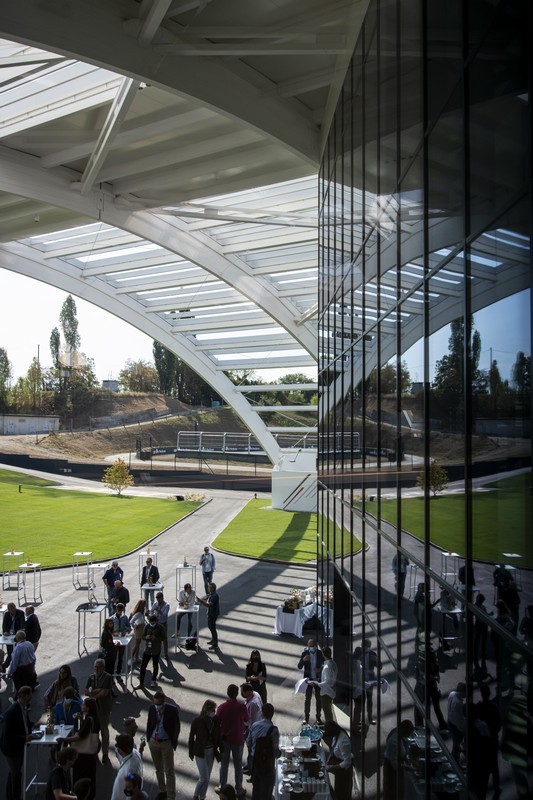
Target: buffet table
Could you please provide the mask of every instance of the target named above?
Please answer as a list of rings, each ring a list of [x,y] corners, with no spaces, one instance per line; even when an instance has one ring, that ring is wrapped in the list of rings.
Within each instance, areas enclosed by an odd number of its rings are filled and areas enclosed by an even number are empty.
[[[312,744],[309,738],[301,736],[291,738],[287,736],[281,736],[280,743],[281,757],[276,761],[275,800],[295,800],[300,797],[304,800],[330,800],[330,789],[327,771],[325,765],[325,756],[319,741]]]
[[[303,627],[306,621],[317,615],[322,624],[324,631],[328,634],[332,631],[333,621],[333,614],[332,610],[329,606],[325,608],[316,601],[295,609],[293,613],[285,611],[283,605],[277,607],[276,612],[274,626],[274,632],[276,635],[285,634],[291,634],[301,638],[303,634]]]

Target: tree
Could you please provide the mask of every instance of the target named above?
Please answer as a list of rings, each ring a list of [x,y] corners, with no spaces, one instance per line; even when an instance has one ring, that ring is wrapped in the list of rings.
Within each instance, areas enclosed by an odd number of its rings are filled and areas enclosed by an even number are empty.
[[[147,392],[158,391],[159,387],[158,373],[152,363],[142,360],[135,361],[128,359],[125,365],[119,374],[119,380],[123,390],[138,392]]]
[[[6,410],[7,406],[7,393],[12,375],[12,366],[5,348],[0,347],[0,409]]]
[[[61,342],[60,337],[60,333],[57,327],[54,327],[51,333],[50,338],[50,349],[52,357],[53,365],[57,368],[59,367],[60,359],[60,348]]]
[[[429,467],[429,488],[435,497],[438,492],[442,492],[447,487],[448,481],[448,475],[445,469],[439,464],[437,460],[432,460]],[[421,471],[418,476],[417,485],[422,488],[425,488],[425,471]]]
[[[188,365],[184,361],[177,357],[176,360],[176,394],[178,399],[191,405],[211,405],[213,400],[219,400],[219,397],[209,384]]]
[[[78,331],[77,311],[75,302],[71,295],[69,294],[63,304],[60,313],[60,323],[67,349],[71,351],[75,351],[79,349],[81,341]]]
[[[116,491],[120,497],[122,492],[122,490],[134,484],[134,479],[129,470],[129,469],[124,460],[119,458],[111,466],[106,469],[102,478],[102,482],[112,491]]]
[[[171,395],[175,394],[176,380],[177,356],[157,341],[153,340],[153,352],[155,367],[159,380],[159,388],[164,394]]]

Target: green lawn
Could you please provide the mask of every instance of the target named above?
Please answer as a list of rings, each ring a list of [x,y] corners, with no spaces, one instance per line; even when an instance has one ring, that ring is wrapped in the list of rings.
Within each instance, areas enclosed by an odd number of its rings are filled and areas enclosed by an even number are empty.
[[[250,501],[213,542],[215,547],[228,552],[254,557],[297,563],[308,562],[316,559],[317,535],[317,515],[313,513],[284,511],[272,509],[270,499],[258,499]],[[355,539],[357,550],[361,544]],[[345,547],[349,544],[346,536]]]
[[[77,491],[66,491],[49,488],[54,482],[0,469],[0,507],[2,511],[2,528],[0,549],[2,553],[13,549],[23,551],[26,559],[47,566],[71,563],[73,553],[78,550],[92,551],[94,561],[102,561],[137,548],[145,542],[198,506],[197,502],[142,498]]]
[[[484,488],[490,491],[474,492],[472,497],[474,526],[473,539],[473,559],[494,562],[501,561],[503,552],[519,553],[523,558],[511,560],[514,565],[533,568],[533,549],[531,501],[531,475],[525,474],[487,484]],[[464,556],[464,520],[465,496],[460,494],[448,495],[444,494],[430,499],[431,543]],[[410,498],[402,500],[402,528],[422,539],[424,535],[424,504],[422,498]],[[393,524],[397,523],[397,502],[384,500],[381,504],[382,517]]]

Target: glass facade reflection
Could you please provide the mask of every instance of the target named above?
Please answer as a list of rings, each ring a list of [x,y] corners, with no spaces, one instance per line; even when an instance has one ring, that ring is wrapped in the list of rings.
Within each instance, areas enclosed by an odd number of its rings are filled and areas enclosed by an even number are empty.
[[[319,578],[324,595],[333,593],[334,627],[329,633],[339,671],[338,701],[350,715],[358,785],[362,798],[533,797],[533,541],[531,448],[532,232],[530,81],[531,7],[519,0],[433,3],[420,0],[371,1],[331,127],[320,176],[319,333],[322,438],[319,454]]]

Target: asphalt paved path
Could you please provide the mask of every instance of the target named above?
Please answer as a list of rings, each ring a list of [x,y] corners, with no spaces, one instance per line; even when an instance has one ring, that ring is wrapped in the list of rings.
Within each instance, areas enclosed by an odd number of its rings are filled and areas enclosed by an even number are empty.
[[[301,676],[296,665],[305,640],[272,634],[276,606],[288,595],[292,587],[304,588],[316,582],[315,564],[301,567],[263,562],[217,553],[216,581],[221,599],[221,614],[218,624],[220,648],[216,654],[208,650],[205,643],[209,636],[205,621],[205,609],[200,611],[200,647],[198,653],[174,652],[174,643],[171,639],[171,656],[167,664],[163,658],[159,684],[181,707],[182,731],[175,759],[177,776],[178,798],[192,798],[197,772],[188,757],[187,746],[190,722],[198,714],[205,699],[211,697],[218,703],[224,701],[228,683],[243,683],[244,669],[252,649],[259,648],[268,669],[268,698],[276,708],[275,721],[283,733],[297,733],[303,717],[303,697],[294,695],[294,682]],[[72,568],[67,567],[42,571],[43,604],[35,608],[44,631],[37,653],[37,663],[40,685],[32,700],[31,718],[44,720],[43,693],[56,676],[60,664],[69,663],[82,688],[92,670],[98,641],[89,642],[90,654],[78,658],[78,615],[75,608],[87,599],[87,590],[76,590],[72,583]],[[186,556],[189,563],[196,563],[205,544],[211,543],[250,498],[250,493],[211,491],[205,495],[210,501],[191,516],[177,523],[151,542],[150,549],[157,552],[157,562],[172,611],[169,632],[175,628],[176,588],[175,566]],[[139,727],[138,738],[145,730],[147,712],[152,694],[149,690],[133,693],[129,690],[115,699],[112,715],[111,745],[126,716],[136,717]],[[143,547],[120,560],[132,600],[129,610],[139,596],[139,552]],[[112,752],[110,765],[99,765],[97,775],[97,800],[109,799],[118,761]],[[108,491],[97,483],[67,476],[60,478],[62,488]],[[128,490],[128,494],[159,497],[180,493],[178,488],[137,487]],[[145,787],[152,799],[158,791],[148,747],[145,751]],[[11,687],[2,682],[0,693],[0,710],[6,710]],[[207,799],[217,800],[213,789],[218,783],[218,768],[215,763]],[[77,540],[73,530],[72,551],[84,550],[84,542]],[[97,633],[96,619],[87,621],[87,633]],[[16,592],[3,592],[3,603],[17,599]],[[5,781],[0,779],[0,800],[5,798]],[[128,551],[128,532],[125,528],[123,552]],[[49,473],[30,472],[41,477],[58,479]],[[0,755],[1,773],[5,775],[6,761]],[[98,597],[104,597],[100,581]],[[46,753],[40,762],[46,767]]]

